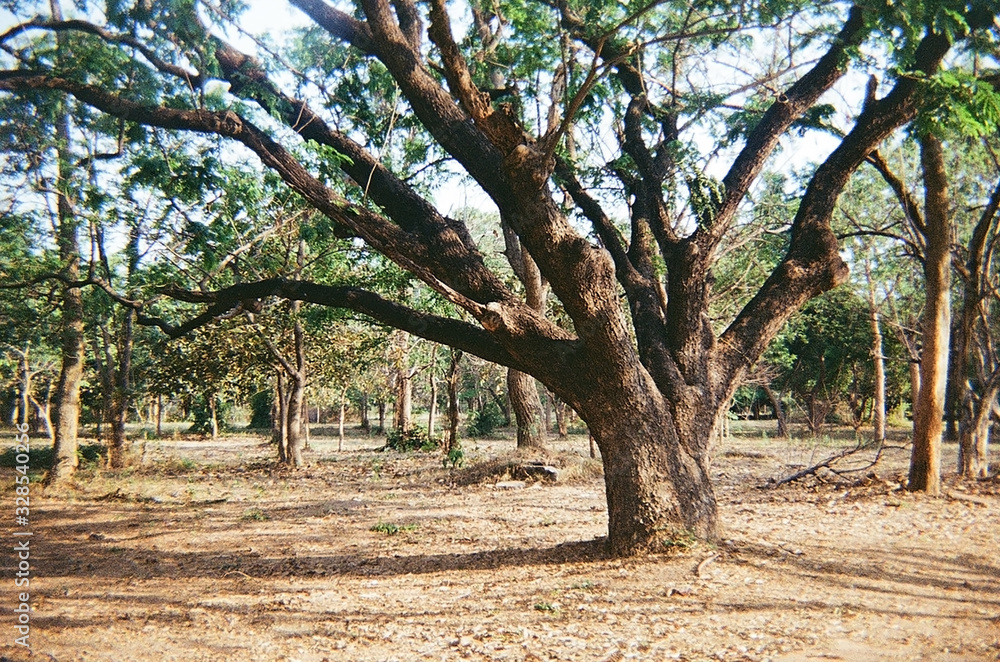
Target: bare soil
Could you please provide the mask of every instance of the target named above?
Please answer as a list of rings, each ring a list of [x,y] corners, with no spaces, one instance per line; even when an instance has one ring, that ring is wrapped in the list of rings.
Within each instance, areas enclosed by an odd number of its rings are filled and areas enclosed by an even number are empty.
[[[13,534],[5,534],[0,565],[5,584],[0,658],[69,661],[207,660],[266,661],[554,660],[998,661],[1000,651],[1000,482],[947,480],[948,497],[930,498],[900,489],[907,451],[891,449],[876,468],[839,476],[826,472],[774,490],[760,487],[839,450],[842,442],[733,437],[720,448],[714,470],[726,535],[715,547],[683,539],[657,556],[620,560],[603,556],[606,512],[599,464],[587,458],[587,439],[579,436],[553,443],[548,461],[561,467],[560,481],[517,484],[498,470],[512,441],[468,442],[465,469],[445,469],[438,453],[374,452],[380,439],[352,438],[343,453],[330,438],[313,438],[309,467],[296,473],[273,468],[272,450],[258,438],[150,440],[145,448],[146,467],[123,473],[86,469],[71,489],[32,488],[31,657],[13,643]],[[13,473],[5,468],[1,476],[7,522],[13,519]]]

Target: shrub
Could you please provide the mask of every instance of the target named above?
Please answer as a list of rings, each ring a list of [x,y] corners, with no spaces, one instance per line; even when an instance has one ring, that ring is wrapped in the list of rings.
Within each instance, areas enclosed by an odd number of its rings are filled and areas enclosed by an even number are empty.
[[[397,429],[390,430],[387,435],[386,447],[400,452],[410,452],[418,450],[429,451],[436,449],[440,444],[439,440],[430,437],[425,429],[419,426],[415,426],[406,431],[401,431]]]
[[[475,412],[469,425],[467,430],[467,434],[472,437],[485,437],[491,435],[499,428],[503,427],[506,422],[504,416],[499,407],[496,403],[490,401],[481,409]]]

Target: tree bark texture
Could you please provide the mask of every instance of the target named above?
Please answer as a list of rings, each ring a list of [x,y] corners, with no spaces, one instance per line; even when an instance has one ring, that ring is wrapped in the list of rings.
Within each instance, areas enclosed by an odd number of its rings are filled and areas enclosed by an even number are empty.
[[[924,267],[926,301],[923,320],[923,343],[920,366],[920,389],[914,412],[914,439],[910,465],[908,489],[935,495],[940,493],[941,467],[941,447],[949,348],[950,318],[951,226],[949,216],[947,192],[947,180],[942,149],[939,139],[931,135],[921,137],[921,158],[925,191],[925,230],[926,244]]]
[[[46,480],[49,484],[67,481],[75,472],[79,463],[77,454],[80,407],[80,389],[83,377],[85,351],[83,302],[81,288],[64,286],[61,297],[62,328],[61,333],[61,367],[55,394],[55,435],[52,465]],[[58,228],[57,239],[59,254],[65,275],[69,281],[79,280],[80,274],[80,256],[78,234],[79,221],[75,216],[71,196],[72,161],[70,120],[67,109],[63,109],[56,123],[56,147],[58,166],[58,180],[56,187]],[[51,0],[50,4],[53,20],[62,20],[62,13],[58,0]],[[67,56],[65,36],[60,36],[58,43],[63,57]]]
[[[516,423],[517,432],[516,437],[518,449],[543,448],[545,438],[541,403],[534,377],[518,370],[508,369],[507,376],[507,388]]]
[[[459,398],[458,389],[460,373],[459,367],[462,356],[462,352],[453,349],[446,378],[448,397],[448,432],[445,451],[449,452],[459,447],[458,429],[459,423]]]
[[[874,368],[874,390],[872,418],[874,441],[877,445],[885,442],[886,426],[886,384],[882,337],[879,314],[875,306],[874,295],[869,299],[869,319],[873,334],[872,353]]]

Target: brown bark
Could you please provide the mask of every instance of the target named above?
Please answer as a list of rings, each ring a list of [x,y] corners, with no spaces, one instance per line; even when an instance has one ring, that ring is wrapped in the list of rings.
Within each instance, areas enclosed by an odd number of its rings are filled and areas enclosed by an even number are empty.
[[[288,404],[288,396],[284,371],[282,367],[278,367],[276,371],[275,384],[275,402],[274,437],[277,444],[279,462],[286,465],[289,461],[288,444],[288,418],[287,414]]]
[[[125,309],[118,341],[117,365],[114,372],[115,378],[114,388],[112,392],[111,421],[112,435],[109,450],[109,463],[112,469],[120,469],[130,465],[133,459],[130,441],[127,436],[126,427],[128,411],[130,405],[132,388],[131,383],[133,340],[133,327],[134,311]],[[215,422],[215,412],[213,406],[213,440],[217,435],[217,426]]]
[[[949,216],[947,192],[947,178],[940,141],[931,135],[921,137],[921,158],[925,191],[925,226],[926,250],[924,260],[925,292],[926,300],[923,321],[923,344],[920,367],[920,389],[914,412],[914,439],[910,465],[908,490],[936,495],[940,493],[941,466],[941,445],[949,348],[950,316],[951,226]]]
[[[436,431],[437,403],[438,387],[437,379],[434,370],[433,364],[429,371],[429,395],[428,418],[427,432],[429,438],[433,439]]]
[[[969,477],[984,477],[988,472],[987,452],[991,418],[997,395],[994,386],[998,369],[988,358],[993,354],[976,348],[990,341],[977,341],[977,329],[981,331],[981,337],[989,339],[989,327],[985,322],[984,300],[992,294],[984,264],[990,236],[994,233],[1000,201],[1000,182],[997,183],[986,206],[980,215],[969,241],[966,261],[956,269],[962,280],[962,303],[957,321],[952,330],[952,351],[950,357],[946,406],[948,414],[949,431],[954,428],[961,409],[961,419],[957,436],[959,442],[958,467],[960,474]],[[977,397],[972,382],[982,391]]]
[[[52,465],[46,480],[50,484],[67,481],[75,472],[79,463],[77,454],[80,407],[80,393],[84,364],[84,332],[82,291],[76,287],[64,287],[61,296],[62,331],[61,348],[61,368],[55,393],[55,434]],[[56,186],[58,228],[57,239],[59,254],[65,276],[71,281],[78,280],[80,275],[80,257],[78,235],[78,220],[75,216],[71,199],[72,155],[70,149],[70,122],[67,108],[63,108],[56,122],[56,156],[58,163],[58,179]],[[58,0],[50,0],[53,21],[63,19]],[[67,57],[65,36],[57,40],[61,57]]]
[[[371,426],[369,411],[369,394],[366,392],[361,392],[359,398],[360,427],[366,434],[370,432]]]
[[[884,443],[886,431],[886,384],[882,338],[879,314],[876,305],[873,289],[870,285],[869,298],[869,318],[873,335],[872,352],[874,367],[874,390],[872,419],[874,440],[876,444]]]
[[[989,446],[993,417],[997,410],[997,399],[1000,394],[1000,370],[991,378],[978,402],[973,402],[971,392],[966,410],[968,416],[963,416],[960,427],[958,469],[960,475],[970,478],[987,478],[989,474]]]
[[[453,349],[446,379],[448,395],[448,433],[446,445],[446,453],[459,447],[458,435],[459,417],[459,406],[458,385],[460,373],[458,369],[462,356],[462,352]]]
[[[777,423],[777,435],[781,438],[789,438],[789,432],[787,422],[782,404],[780,398],[773,390],[770,384],[764,383],[761,387],[772,406]]]
[[[347,391],[346,386],[340,393],[339,413],[338,420],[338,452],[342,452],[345,438],[345,420],[347,401],[346,395]]]
[[[569,412],[565,402],[557,399],[554,404],[554,407],[556,416],[557,434],[560,439],[566,439],[568,436],[568,432]]]
[[[543,448],[545,439],[541,404],[534,378],[530,375],[514,369],[508,369],[507,378],[508,393],[516,424],[517,431],[516,435],[517,447],[522,449],[531,448]]]
[[[409,366],[404,366],[396,370],[396,397],[394,411],[394,428],[400,432],[407,432],[412,429],[412,379]]]

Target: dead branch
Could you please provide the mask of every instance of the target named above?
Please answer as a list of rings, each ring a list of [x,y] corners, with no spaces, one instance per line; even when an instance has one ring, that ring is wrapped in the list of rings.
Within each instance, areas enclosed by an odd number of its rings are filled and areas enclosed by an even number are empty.
[[[773,489],[815,474],[821,469],[825,468],[837,474],[848,473],[867,469],[877,464],[881,457],[884,445],[880,444],[878,448],[874,459],[866,466],[857,468],[836,470],[831,466],[837,462],[853,455],[866,449],[863,442],[859,441],[855,447],[846,449],[827,458],[811,466],[778,480],[771,479],[762,488]]]
[[[947,491],[946,496],[954,500],[973,503],[985,506],[996,506],[998,501],[989,498],[966,494],[954,491]]]

